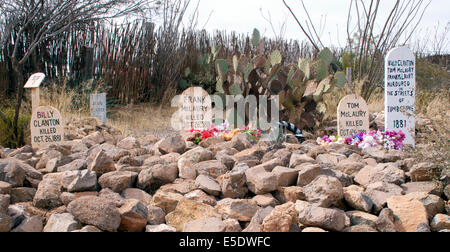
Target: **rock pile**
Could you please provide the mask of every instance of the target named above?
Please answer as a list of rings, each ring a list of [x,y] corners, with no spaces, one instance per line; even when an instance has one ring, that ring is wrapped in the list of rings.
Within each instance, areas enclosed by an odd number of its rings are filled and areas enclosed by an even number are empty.
[[[320,147],[314,142],[308,141],[302,144],[288,143],[273,145],[263,142],[255,143],[244,135],[238,135],[229,143],[217,137],[199,147],[186,141],[184,136],[174,135],[160,140],[155,135],[142,138],[124,137],[115,129],[98,123],[91,118],[78,122],[72,122],[65,143],[37,151],[28,146],[14,150],[0,147],[0,232],[114,232],[118,231],[133,232],[314,232],[443,232],[450,231],[450,201],[449,170],[437,171],[432,163],[417,163],[402,152],[371,149],[363,151],[347,146]],[[444,179],[439,182],[431,180],[437,175]]]

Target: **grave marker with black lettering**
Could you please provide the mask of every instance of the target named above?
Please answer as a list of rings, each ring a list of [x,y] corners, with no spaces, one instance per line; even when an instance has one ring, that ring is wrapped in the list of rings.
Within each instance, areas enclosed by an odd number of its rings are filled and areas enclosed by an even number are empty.
[[[102,122],[102,123],[106,124],[107,120],[107,114],[106,93],[102,93],[100,94],[91,94],[90,97],[90,102],[91,116],[94,117],[99,118]]]
[[[367,104],[365,100],[361,97],[353,94],[344,97],[340,102],[337,110],[338,126],[338,136],[345,138],[351,137],[355,134],[362,132],[368,132],[370,127],[369,122],[369,113]]]
[[[393,49],[387,54],[385,64],[385,129],[392,131],[401,131],[406,134],[405,144],[415,147],[415,79],[416,81],[415,57],[412,51],[405,47]]]
[[[64,140],[64,131],[62,118],[60,112],[56,109],[52,107],[48,106],[43,106],[35,109],[32,114],[31,123],[31,140],[33,148],[42,149],[54,144],[62,143]]]
[[[211,126],[212,122],[212,104],[210,96],[203,88],[199,87],[192,87],[183,92],[180,103],[181,109],[180,113],[182,118],[183,125],[183,129],[186,130],[194,129],[198,130],[202,130],[206,129]]]

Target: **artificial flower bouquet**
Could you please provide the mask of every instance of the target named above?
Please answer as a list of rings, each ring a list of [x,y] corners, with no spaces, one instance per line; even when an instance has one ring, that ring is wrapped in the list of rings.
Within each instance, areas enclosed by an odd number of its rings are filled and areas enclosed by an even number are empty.
[[[196,145],[203,141],[207,139],[212,137],[219,136],[223,137],[226,141],[230,141],[239,133],[243,133],[248,135],[252,139],[256,141],[261,138],[261,131],[252,125],[248,126],[244,126],[240,129],[236,129],[232,130],[229,129],[229,124],[226,120],[222,125],[218,126],[212,125],[206,130],[199,130],[193,129],[189,130],[190,133],[194,133],[195,137],[193,141]]]
[[[341,137],[331,136],[325,136],[316,140],[318,144],[325,147],[334,144],[347,144],[353,146],[357,146],[362,149],[365,149],[371,147],[377,147],[381,146],[388,150],[403,150],[403,143],[405,139],[405,134],[401,131],[398,132],[394,131],[383,131],[380,130],[376,131],[362,132],[355,134],[350,138],[345,139]]]

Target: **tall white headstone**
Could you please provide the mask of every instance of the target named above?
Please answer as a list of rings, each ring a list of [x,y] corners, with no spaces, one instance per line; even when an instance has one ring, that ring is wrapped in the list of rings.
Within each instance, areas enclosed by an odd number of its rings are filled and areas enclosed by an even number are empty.
[[[386,130],[395,131],[401,131],[406,134],[405,144],[414,147],[415,145],[415,90],[416,70],[415,65],[416,63],[414,53],[408,48],[402,47],[393,49],[387,54],[385,62],[385,126]]]
[[[99,94],[91,94],[90,97],[90,102],[91,116],[94,117],[99,118],[103,123],[107,122],[106,93],[103,93]]]

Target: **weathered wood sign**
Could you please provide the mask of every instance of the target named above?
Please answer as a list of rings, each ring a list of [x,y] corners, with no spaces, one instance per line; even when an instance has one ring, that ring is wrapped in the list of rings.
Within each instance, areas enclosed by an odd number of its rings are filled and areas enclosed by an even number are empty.
[[[49,146],[55,144],[62,143],[64,140],[64,133],[63,122],[59,111],[53,107],[47,106],[43,106],[35,109],[32,114],[31,125],[31,136],[32,144],[33,148],[41,149]]]
[[[393,49],[387,54],[385,62],[385,126],[386,130],[397,131],[401,131],[406,134],[405,144],[415,147],[415,82],[416,78],[415,57],[412,51],[407,48],[403,47]]]
[[[106,93],[103,93],[99,94],[91,94],[90,97],[90,102],[91,116],[94,117],[98,118],[105,124],[107,121]]]
[[[195,129],[200,130],[206,129],[211,126],[212,122],[212,104],[210,96],[203,88],[199,87],[192,87],[183,92],[180,103],[181,107],[180,112],[182,117],[183,125],[183,129],[187,130],[191,129]]]
[[[39,88],[41,84],[45,78],[45,74],[43,73],[36,73],[31,76],[28,80],[24,87],[24,88],[29,89],[31,89],[32,106],[32,110],[34,110],[40,106],[40,95]]]
[[[338,126],[338,132],[339,136],[345,138],[352,137],[354,134],[362,132],[368,132],[370,127],[368,107],[366,101],[361,97],[353,94],[344,97],[340,102],[337,110]]]

